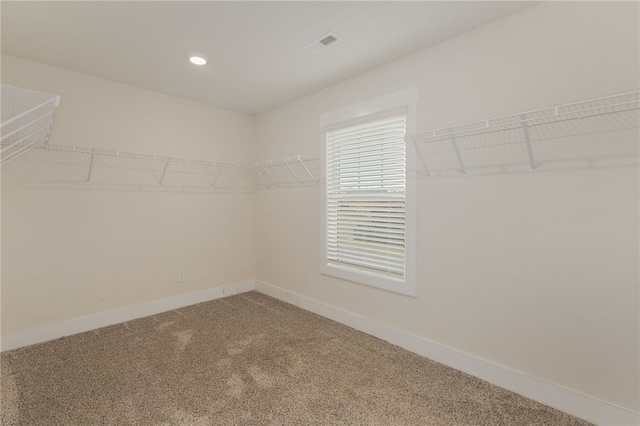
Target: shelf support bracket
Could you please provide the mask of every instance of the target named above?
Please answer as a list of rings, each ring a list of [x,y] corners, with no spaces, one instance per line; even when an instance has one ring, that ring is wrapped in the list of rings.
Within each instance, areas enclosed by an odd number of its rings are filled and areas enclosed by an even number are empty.
[[[163,169],[163,170],[159,183],[159,185],[162,185],[169,165],[169,161],[167,160]]]
[[[535,175],[536,171],[536,166],[534,158],[529,129],[526,120],[527,118],[525,113],[521,117],[522,123],[522,127],[528,154],[529,161],[530,165],[530,173]]]
[[[95,155],[95,150],[92,150],[91,156],[90,159],[88,174],[87,178],[87,182],[90,183],[91,181],[92,172]]]
[[[222,169],[222,167],[219,167],[211,183],[211,187],[214,188],[218,178],[220,176]]]
[[[273,176],[266,167],[263,167],[263,171],[268,175],[272,182],[272,184],[266,184],[269,185],[273,185],[275,184],[275,180]]]
[[[458,160],[462,172],[464,177],[466,178],[467,176],[466,170],[460,153],[456,142],[455,137],[451,136],[451,142]]]
[[[431,176],[425,160],[423,155],[419,148],[418,143],[414,141],[414,147],[424,169],[426,174],[427,178],[431,179]]]
[[[264,172],[265,171],[264,168],[262,173],[260,170],[261,168],[257,166],[253,168],[259,177],[259,181],[258,186],[262,185],[267,186],[268,186],[267,180]]]
[[[302,181],[299,177],[295,172],[287,160],[285,158],[284,162],[287,167],[299,183],[302,183]]]
[[[254,170],[259,177],[260,181],[264,184],[266,181],[264,174],[260,171],[260,167],[256,166],[254,166]]]
[[[300,163],[304,168],[307,173],[313,182],[314,181],[316,180],[302,159],[299,158],[298,160]]]

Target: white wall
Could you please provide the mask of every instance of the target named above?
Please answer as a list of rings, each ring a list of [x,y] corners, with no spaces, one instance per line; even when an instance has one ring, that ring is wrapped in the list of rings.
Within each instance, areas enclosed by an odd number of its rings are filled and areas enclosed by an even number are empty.
[[[250,279],[254,278],[254,198],[252,194],[189,193],[144,190],[134,186],[112,187],[82,184],[87,175],[86,163],[79,167],[58,164],[70,158],[61,157],[53,163],[34,163],[17,160],[2,168],[2,334],[10,333]],[[243,163],[251,160],[255,128],[253,117],[223,110],[12,57],[2,56],[2,82],[62,96],[50,143],[111,149]],[[177,284],[175,275],[180,268],[186,271],[187,281]],[[129,175],[121,183],[135,183],[136,175]]]
[[[259,280],[318,301],[372,319],[512,369],[634,411],[639,411],[639,249],[638,167],[636,157],[633,167],[562,170],[546,173],[543,165],[536,176],[517,174],[419,181],[418,297],[412,298],[320,275],[320,187],[263,191],[258,194],[256,275]],[[638,89],[639,61],[638,3],[548,2],[529,9],[257,117],[257,158],[270,158],[296,153],[320,156],[321,146],[318,116],[325,112],[411,86],[419,86],[419,131]]]

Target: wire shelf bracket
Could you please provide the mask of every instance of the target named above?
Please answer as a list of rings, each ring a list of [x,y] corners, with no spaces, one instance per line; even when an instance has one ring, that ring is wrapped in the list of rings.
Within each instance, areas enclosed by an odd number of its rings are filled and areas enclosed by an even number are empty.
[[[522,127],[526,145],[530,167],[530,173],[535,175],[536,171],[536,167],[534,158],[533,151],[529,129],[529,125],[526,120],[527,120],[526,114],[522,114]],[[553,109],[556,111],[557,113],[557,109]]]
[[[316,184],[320,182],[311,171],[313,164],[317,165],[319,159],[314,157],[299,155],[291,157],[287,157],[254,163],[250,165],[254,170],[259,179],[258,188],[274,188],[296,186],[306,186]],[[293,179],[287,178],[292,176]]]
[[[455,137],[451,136],[451,143],[455,152],[462,173],[465,178],[467,177],[467,174],[460,152],[456,143]]]

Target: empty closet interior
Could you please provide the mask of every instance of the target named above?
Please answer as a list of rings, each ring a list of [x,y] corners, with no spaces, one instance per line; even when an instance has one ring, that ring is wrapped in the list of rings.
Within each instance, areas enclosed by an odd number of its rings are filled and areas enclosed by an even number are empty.
[[[75,68],[33,46],[38,38],[17,27],[3,28],[1,108],[2,258],[2,351],[208,300],[255,289],[593,422],[634,424],[640,411],[640,197],[640,58],[639,4],[635,2],[547,2],[511,5],[429,2],[460,14],[468,7],[484,21],[392,59],[367,62],[369,67],[320,79],[304,93],[267,105],[243,68],[234,76],[225,73],[224,58],[255,67],[251,60],[216,46],[200,69],[180,56],[179,72],[193,73],[193,82],[205,84],[189,96],[156,90]],[[401,294],[323,273],[323,198],[327,183],[326,128],[320,118],[410,88],[416,92],[415,120],[403,138],[415,161],[408,162],[406,178],[415,183],[415,295]],[[272,19],[290,6],[302,22],[281,27],[298,36],[291,40],[269,27],[281,41],[278,48],[260,45],[259,28],[247,30],[266,53],[283,62],[286,49],[299,49],[300,70],[345,63],[356,30],[347,24],[358,7],[382,14],[400,13],[390,4],[334,4],[320,23],[334,22],[335,28],[312,28],[303,3],[262,5],[207,2],[165,5],[121,4],[132,17],[155,10],[159,15],[225,12],[242,22],[249,9],[270,13]],[[237,103],[214,104],[194,93],[219,90],[221,102],[230,87],[236,90]],[[15,16],[32,26],[31,7],[3,6],[3,17]],[[254,53],[271,85],[282,84],[266,57]],[[322,3],[312,3],[307,13],[323,11]],[[79,4],[77,13],[91,10],[91,3]],[[327,33],[314,44],[304,37]],[[115,3],[102,11],[117,15]],[[121,66],[131,72],[141,63]]]

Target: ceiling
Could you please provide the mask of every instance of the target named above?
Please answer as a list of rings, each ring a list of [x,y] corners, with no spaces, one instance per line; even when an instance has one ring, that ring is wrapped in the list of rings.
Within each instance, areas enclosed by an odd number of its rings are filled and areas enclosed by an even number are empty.
[[[80,1],[70,2],[48,1],[41,2],[1,1],[1,53],[27,59],[247,114],[258,114],[337,83],[531,6],[534,2],[498,1],[348,2],[328,1],[310,2],[126,1],[88,2]],[[338,37],[338,42],[314,53],[303,47],[330,31]],[[205,66],[192,65],[187,58],[195,53],[209,60]]]

